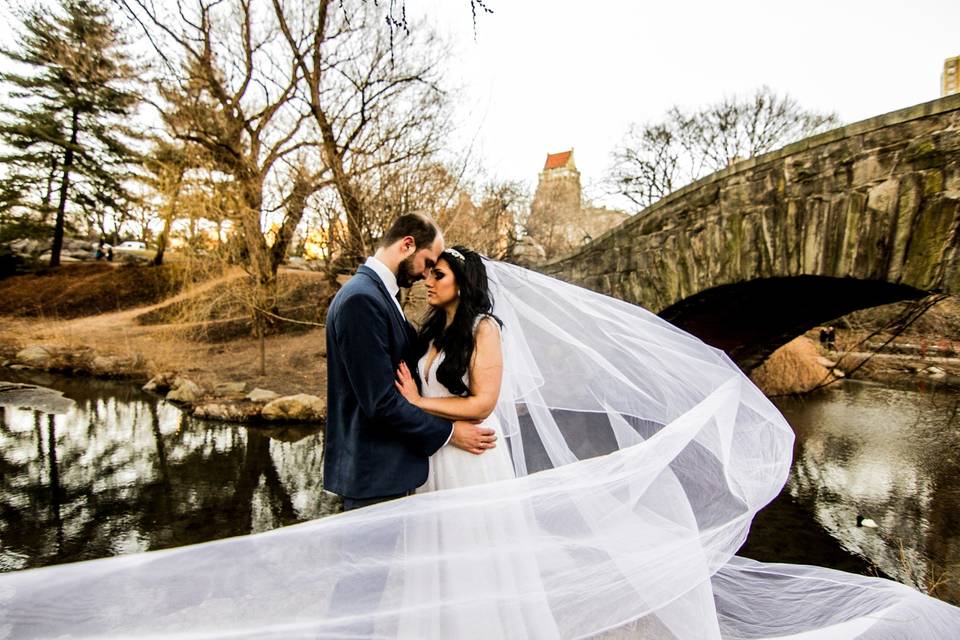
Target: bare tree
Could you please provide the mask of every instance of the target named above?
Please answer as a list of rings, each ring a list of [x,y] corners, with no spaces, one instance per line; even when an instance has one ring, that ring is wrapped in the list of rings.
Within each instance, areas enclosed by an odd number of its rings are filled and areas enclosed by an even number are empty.
[[[796,100],[788,95],[778,95],[768,87],[762,87],[746,99],[728,97],[715,104],[686,116],[678,109],[671,110],[671,119],[677,122],[684,137],[683,141],[691,156],[702,159],[707,171],[715,171],[724,168],[737,159],[750,158],[839,125],[837,114],[823,114],[803,109]]]
[[[460,202],[472,188],[465,177],[470,160],[465,157],[455,163],[441,162],[431,157],[426,157],[417,162],[399,163],[383,167],[374,173],[375,179],[365,181],[361,184],[363,201],[373,217],[372,222],[379,227],[376,237],[400,214],[414,210],[422,211],[432,216],[440,225],[446,236]]]
[[[170,235],[179,205],[180,196],[189,162],[182,146],[159,138],[154,144],[151,152],[145,155],[144,160],[145,173],[143,179],[155,197],[154,210],[159,216],[163,223],[161,230],[157,237],[156,250],[152,263],[155,267],[162,265],[170,239]]]
[[[631,125],[623,141],[612,153],[613,160],[608,183],[611,192],[624,196],[641,210],[683,185],[726,167],[736,160],[754,157],[839,125],[839,117],[833,113],[825,114],[803,109],[796,100],[788,95],[779,95],[767,87],[762,87],[747,98],[729,97],[699,110],[688,112],[676,107],[670,108],[663,121],[642,126]]]
[[[116,0],[141,25],[163,64],[159,87],[160,109],[173,153],[156,166],[167,191],[167,207],[161,242],[165,243],[177,208],[203,197],[238,236],[229,242],[251,277],[256,295],[250,296],[255,334],[261,337],[276,318],[277,272],[305,215],[323,221],[330,255],[351,266],[370,252],[385,223],[380,201],[372,198],[386,173],[419,165],[440,147],[447,120],[446,94],[439,87],[442,50],[433,33],[421,28],[394,38],[383,29],[384,7],[358,0],[179,0],[167,5],[154,0]]]
[[[464,244],[485,255],[498,259],[509,259],[523,232],[529,210],[530,196],[521,182],[492,180],[479,186],[467,177],[479,174],[481,170],[468,152],[455,161],[441,162],[429,156],[416,163],[406,162],[382,167],[376,174],[376,180],[366,180],[361,183],[363,199],[374,223],[384,230],[396,216],[404,212],[416,210],[428,213],[438,222],[448,243]]]
[[[236,181],[211,160],[209,154],[197,145],[160,137],[156,139],[150,153],[144,157],[144,176],[140,179],[147,185],[151,219],[162,221],[162,227],[156,237],[155,254],[152,262],[156,266],[163,264],[177,221],[187,221],[182,234],[188,249],[208,253],[222,249],[224,232],[233,227],[237,219],[236,212],[242,209]],[[240,249],[240,253],[246,254],[246,249]]]
[[[312,145],[305,133],[309,115],[295,99],[302,77],[297,67],[274,46],[278,25],[256,0],[177,0],[173,10],[152,0],[117,0],[132,18],[139,22],[165,65],[158,92],[165,104],[161,114],[170,136],[195,152],[190,164],[215,171],[229,178],[235,199],[230,215],[240,234],[245,265],[257,291],[252,300],[255,333],[263,340],[276,299],[276,274],[290,238],[278,237],[270,247],[261,229],[265,215],[273,211],[297,218],[290,223],[284,219],[283,228],[295,227],[303,213],[285,205],[293,196],[293,182],[276,178],[290,168],[284,163]]]
[[[433,33],[422,27],[410,32],[383,34],[381,8],[371,3],[330,0],[270,0],[287,47],[302,80],[303,96],[317,131],[323,167],[342,207],[343,226],[331,231],[341,243],[337,269],[350,270],[373,250],[372,244],[389,222],[388,208],[380,197],[383,185],[401,171],[414,171],[438,151],[449,125],[446,93],[440,88],[444,48]]]
[[[529,212],[530,196],[523,184],[516,181],[491,180],[482,186],[478,194],[480,204],[476,205],[466,191],[462,191],[458,203],[440,218],[446,236],[453,242],[464,244],[485,255],[498,260],[510,260],[522,237]]]
[[[488,227],[498,230],[496,245],[488,250],[488,255],[496,259],[513,260],[518,247],[524,239],[530,210],[531,196],[528,188],[523,182],[512,180],[499,181],[495,180],[486,184],[483,189],[481,205],[482,218]]]
[[[609,179],[614,191],[630,200],[638,209],[642,209],[672,192],[681,180],[681,158],[685,151],[679,139],[674,122],[643,126],[631,125],[623,141],[613,152],[613,162]]]

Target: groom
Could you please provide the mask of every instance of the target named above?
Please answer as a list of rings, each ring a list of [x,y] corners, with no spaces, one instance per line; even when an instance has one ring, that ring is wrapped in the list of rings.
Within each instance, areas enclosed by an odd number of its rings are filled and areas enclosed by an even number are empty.
[[[444,247],[443,237],[434,221],[424,214],[414,213],[400,216],[386,232],[376,252],[337,293],[328,310],[326,328],[328,379],[328,408],[324,460],[324,488],[342,496],[345,511],[405,496],[427,480],[429,456],[447,443],[477,455],[495,446],[495,431],[462,421],[453,422],[428,414],[408,403],[394,387],[395,372],[403,360],[414,370],[412,349],[417,335],[404,317],[398,298],[400,287],[408,288],[432,269]]]

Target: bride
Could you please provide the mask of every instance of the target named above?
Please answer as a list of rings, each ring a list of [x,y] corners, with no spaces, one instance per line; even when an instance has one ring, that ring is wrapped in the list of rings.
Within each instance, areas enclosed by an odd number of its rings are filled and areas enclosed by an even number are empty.
[[[408,401],[426,412],[451,420],[474,420],[503,436],[494,412],[500,393],[503,365],[500,340],[501,321],[493,315],[486,270],[480,255],[461,246],[445,250],[425,279],[428,303],[433,309],[419,333],[420,358],[417,364],[423,396],[406,364],[401,363],[397,373],[396,387]],[[454,447],[444,446],[431,457],[428,478],[418,493],[485,483],[515,477],[513,467],[507,446],[495,447],[478,456]]]
[[[451,420],[473,420],[492,430],[502,443],[504,434],[494,410],[500,397],[503,369],[500,320],[494,315],[486,270],[480,255],[460,245],[443,251],[425,279],[428,303],[432,308],[419,333],[419,386],[404,362],[397,371],[396,389],[412,404],[429,413]],[[386,635],[401,638],[456,638],[479,637],[477,624],[468,616],[451,616],[409,605],[425,600],[472,600],[479,590],[496,584],[500,593],[488,600],[483,613],[482,637],[555,637],[559,634],[546,598],[531,598],[530,593],[542,593],[539,569],[532,557],[508,551],[496,562],[474,561],[469,584],[457,579],[464,567],[419,563],[395,576],[401,583],[403,608],[410,613],[401,616],[394,634],[388,628]],[[521,536],[528,514],[515,505],[506,505],[491,519],[489,514],[467,511],[455,519],[438,517],[418,520],[404,530],[404,554],[409,558],[430,557],[445,539],[456,539],[461,548],[482,559],[482,549]],[[516,477],[507,445],[501,445],[476,455],[452,446],[443,446],[429,458],[428,480],[416,490],[416,494],[479,485]]]
[[[413,402],[448,415],[486,416],[500,433],[497,447],[455,466],[444,448],[432,463],[428,486],[440,489],[269,532],[179,548],[0,575],[0,638],[68,637],[313,638],[379,637],[534,638],[638,637],[643,638],[948,638],[960,636],[960,610],[895,582],[806,566],[758,563],[736,557],[756,513],[780,492],[790,469],[793,433],[780,413],[727,356],[643,309],[512,265],[483,260],[494,306],[468,310],[469,274],[458,278],[456,253],[430,279],[436,326],[424,328],[423,386],[419,401],[410,388],[411,371],[398,371],[398,382]],[[346,610],[329,607],[337,585],[348,581],[363,605]],[[509,457],[510,472],[502,459],[483,459],[497,450]],[[451,296],[459,299],[448,327]],[[502,356],[497,394],[497,352]],[[459,249],[467,267],[472,255]]]

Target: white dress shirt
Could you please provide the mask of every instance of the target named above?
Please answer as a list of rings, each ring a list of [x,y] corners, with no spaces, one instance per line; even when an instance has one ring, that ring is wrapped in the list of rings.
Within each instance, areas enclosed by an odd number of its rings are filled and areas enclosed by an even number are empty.
[[[366,260],[365,265],[373,270],[380,278],[384,284],[397,307],[403,316],[403,311],[397,298],[400,288],[397,282],[396,276],[383,262],[372,256]]]
[[[386,287],[391,297],[403,316],[403,311],[397,298],[400,288],[397,282],[396,275],[382,262],[373,256],[369,256],[364,265],[373,270],[380,278]],[[452,428],[444,447],[448,444],[453,434]]]

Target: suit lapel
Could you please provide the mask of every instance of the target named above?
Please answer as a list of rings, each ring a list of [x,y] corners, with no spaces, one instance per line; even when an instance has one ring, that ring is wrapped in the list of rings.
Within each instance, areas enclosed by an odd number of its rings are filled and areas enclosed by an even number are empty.
[[[364,275],[371,279],[377,286],[387,305],[392,311],[395,317],[407,331],[410,327],[409,323],[398,307],[396,300],[390,294],[382,280],[377,273],[368,267],[361,265],[356,275]]]

